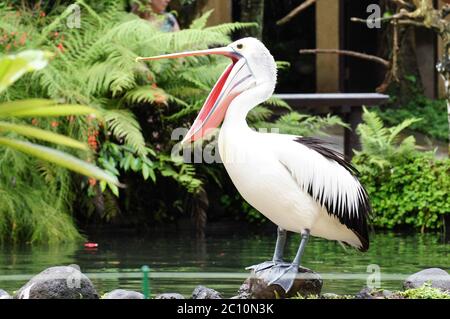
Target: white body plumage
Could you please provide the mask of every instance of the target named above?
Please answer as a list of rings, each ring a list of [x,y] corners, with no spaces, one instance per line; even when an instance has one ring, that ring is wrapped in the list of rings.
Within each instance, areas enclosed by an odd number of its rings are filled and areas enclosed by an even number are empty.
[[[219,137],[219,151],[225,167],[237,189],[248,202],[268,218],[283,229],[299,233],[305,231],[311,235],[344,242],[363,250],[368,250],[367,216],[370,210],[370,205],[366,192],[357,179],[355,169],[338,154],[324,146],[320,140],[286,135],[257,133],[249,128],[246,122],[246,116],[251,109],[270,98],[274,91],[277,78],[277,68],[273,57],[264,45],[259,40],[252,38],[245,38],[221,48],[170,54],[147,58],[138,58],[137,60],[154,60],[206,55],[222,55],[230,58],[232,62],[221,75],[184,139],[182,143],[189,143],[203,137],[209,129],[218,127],[224,118]]]
[[[344,167],[302,144],[295,141],[296,136],[278,134],[260,133],[250,129],[244,119],[250,107],[242,107],[248,103],[255,103],[254,92],[250,90],[237,97],[230,105],[219,135],[219,150],[222,161],[235,186],[246,201],[277,225],[286,230],[299,233],[306,229],[310,230],[311,235],[332,240],[342,241],[360,249],[365,245],[354,231],[344,224],[317,199],[321,194],[330,201],[337,211],[347,214],[351,214],[353,218],[361,218],[357,203],[363,195],[363,190],[357,179],[348,171]],[[312,197],[308,192],[308,186],[312,187]]]

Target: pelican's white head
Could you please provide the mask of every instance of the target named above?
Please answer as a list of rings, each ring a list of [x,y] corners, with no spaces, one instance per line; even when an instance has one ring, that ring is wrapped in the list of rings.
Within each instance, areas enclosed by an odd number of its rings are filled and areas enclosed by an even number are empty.
[[[246,65],[250,70],[253,76],[252,80],[254,81],[256,86],[263,85],[269,85],[272,91],[268,92],[268,98],[272,95],[275,88],[277,77],[277,67],[274,58],[264,44],[256,38],[249,37],[241,39],[230,44],[228,47],[232,48],[236,53],[242,56],[241,58],[245,60]]]
[[[246,91],[256,88],[260,88],[258,99],[255,103],[260,103],[271,97],[275,88],[277,77],[277,70],[275,60],[263,43],[256,39],[251,37],[238,40],[225,47],[212,49],[170,54],[146,58],[137,58],[136,61],[155,60],[170,58],[177,58],[190,56],[213,55],[222,55],[230,58],[232,62],[225,70],[216,83],[204,104],[192,126],[182,142],[192,142],[202,137],[211,129],[218,127],[223,120],[230,104],[236,97]]]

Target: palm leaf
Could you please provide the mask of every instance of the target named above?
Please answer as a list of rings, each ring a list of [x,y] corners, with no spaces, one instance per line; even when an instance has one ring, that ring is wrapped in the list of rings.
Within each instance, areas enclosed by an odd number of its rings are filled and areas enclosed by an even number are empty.
[[[26,125],[14,124],[0,121],[0,131],[13,132],[26,137],[34,138],[57,144],[74,148],[85,150],[89,149],[85,144],[71,138],[58,134]]]
[[[24,153],[31,155],[38,158],[55,164],[86,176],[91,177],[117,185],[121,185],[120,184],[117,178],[107,173],[95,166],[63,152],[50,148],[28,142],[5,138],[0,138],[0,145],[12,148]]]
[[[71,105],[67,104],[67,105],[46,106],[38,108],[31,108],[27,110],[19,110],[11,112],[5,116],[22,117],[38,117],[43,116],[47,117],[52,116],[57,116],[80,115],[93,114],[100,115],[99,111],[91,107],[82,105]]]
[[[17,101],[7,102],[0,104],[0,117],[11,116],[15,112],[21,111],[25,111],[41,107],[51,106],[55,104],[55,102],[51,100],[45,99],[29,99],[25,100],[21,100]]]
[[[38,50],[28,50],[20,53],[16,55],[11,55],[5,56],[0,58],[0,93],[7,88],[21,77],[26,73],[29,72],[43,69],[47,64],[47,60],[51,55],[50,53]]]

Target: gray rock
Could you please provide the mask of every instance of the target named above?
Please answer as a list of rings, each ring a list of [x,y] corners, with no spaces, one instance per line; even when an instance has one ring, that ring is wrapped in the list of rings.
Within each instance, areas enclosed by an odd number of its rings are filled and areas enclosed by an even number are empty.
[[[300,278],[295,279],[293,286],[287,294],[283,288],[277,285],[268,285],[264,277],[265,270],[255,274],[253,271],[250,276],[239,289],[239,295],[247,297],[245,299],[265,299],[290,298],[299,295],[303,296],[316,295],[320,295],[323,282],[321,278],[318,274],[311,270],[303,267],[299,267]],[[305,276],[302,278],[302,273]],[[271,271],[269,269],[265,271]]]
[[[48,268],[35,276],[16,293],[15,298],[18,299],[97,299],[99,298],[98,294],[89,278],[81,273],[77,265],[72,265],[70,266],[60,266]]]
[[[382,294],[386,299],[389,299],[394,298],[395,294],[392,291],[388,290],[384,290],[383,289]]]
[[[202,286],[197,286],[194,290],[192,294],[192,299],[223,299],[220,293],[212,289]]]
[[[252,296],[250,288],[250,281],[248,280],[246,280],[240,287],[238,291],[238,295],[231,298],[234,299],[251,299],[252,297]]]
[[[375,290],[366,286],[359,292],[355,295],[355,298],[358,299],[377,299],[377,296],[375,296],[376,292]]]
[[[144,299],[144,295],[141,293],[134,291],[127,290],[121,289],[116,289],[108,293],[103,296],[103,299]]]
[[[339,299],[340,297],[340,296],[334,293],[326,293],[322,295],[321,298],[324,299]]]
[[[357,299],[404,299],[404,297],[391,291],[387,290],[373,289],[368,287],[364,287],[360,292],[355,295],[356,300]]]
[[[182,295],[177,293],[163,293],[165,294],[160,294],[155,297],[155,299],[184,299],[186,298]]]
[[[11,299],[12,297],[5,291],[1,289],[0,290],[0,299]]]
[[[447,272],[442,269],[438,268],[429,268],[416,273],[408,277],[405,281],[403,285],[404,289],[410,289],[422,287],[424,283],[430,282],[432,288],[438,288],[444,291],[450,291],[450,276]]]
[[[238,292],[238,295],[232,297],[229,299],[240,299],[244,300],[247,299],[251,299],[252,296],[251,295],[249,292],[248,285],[248,283],[244,283],[241,287]]]

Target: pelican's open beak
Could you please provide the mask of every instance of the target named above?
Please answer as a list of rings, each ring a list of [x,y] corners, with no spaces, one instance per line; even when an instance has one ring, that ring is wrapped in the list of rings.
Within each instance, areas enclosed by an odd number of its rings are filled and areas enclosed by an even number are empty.
[[[179,58],[191,56],[220,55],[231,58],[232,62],[225,70],[218,80],[205,102],[192,126],[184,138],[182,144],[193,142],[201,138],[213,129],[217,128],[224,119],[228,107],[234,98],[248,88],[248,80],[253,78],[253,74],[247,65],[245,58],[230,47],[223,47],[214,49],[177,53],[145,58],[139,57],[135,61],[147,61],[171,58]]]

